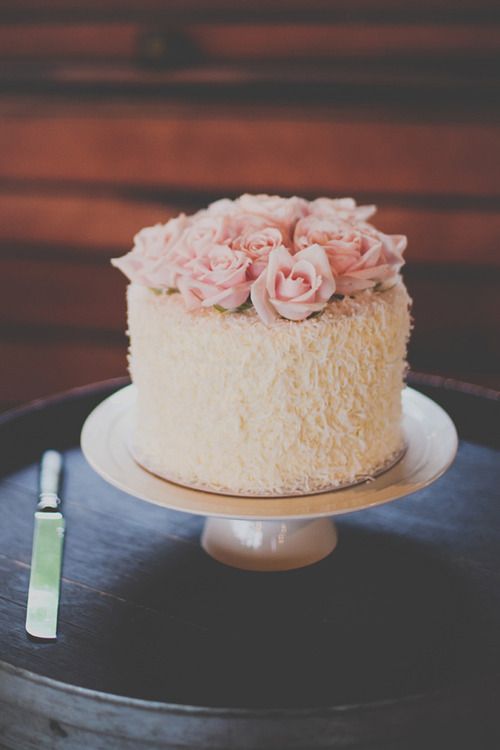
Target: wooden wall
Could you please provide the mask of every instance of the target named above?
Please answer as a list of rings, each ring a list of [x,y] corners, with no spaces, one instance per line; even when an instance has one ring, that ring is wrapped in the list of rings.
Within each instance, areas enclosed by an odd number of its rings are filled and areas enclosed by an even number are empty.
[[[415,328],[410,357],[412,366],[500,387],[499,299],[500,261],[500,14],[496,3],[486,1],[383,0],[230,2],[130,0],[114,1],[15,0],[0,4],[0,405],[6,405],[125,372],[124,280],[109,264],[109,258],[126,252],[137,229],[221,196],[253,191],[356,197],[380,205],[380,228],[409,235],[406,276],[414,301]]]

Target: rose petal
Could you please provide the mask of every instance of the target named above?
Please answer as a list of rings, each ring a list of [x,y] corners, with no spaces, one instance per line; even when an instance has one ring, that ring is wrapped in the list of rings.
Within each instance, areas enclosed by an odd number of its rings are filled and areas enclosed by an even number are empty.
[[[276,299],[286,300],[293,299],[300,295],[301,295],[308,291],[311,291],[311,285],[300,278],[284,277],[282,273],[277,275],[276,292]]]
[[[382,243],[379,241],[374,241],[359,258],[355,263],[353,263],[349,269],[349,273],[360,268],[374,268],[382,261],[383,263],[382,252]]]
[[[322,282],[317,292],[318,301],[327,301],[335,291],[336,286],[329,260],[325,251],[322,247],[316,244],[297,253],[294,257],[296,261],[303,260],[308,260],[314,267],[316,274],[321,274]]]
[[[395,264],[400,268],[404,263],[404,259],[402,258],[402,254],[407,246],[407,237],[403,235],[386,235],[381,233],[381,238],[383,246],[383,251],[387,262]]]
[[[217,268],[209,272],[203,276],[203,280],[216,286],[222,286],[225,288],[233,287],[245,282],[246,278],[246,270],[251,261],[247,261],[249,262],[243,267],[231,269]]]
[[[267,271],[264,271],[253,283],[251,287],[251,301],[257,313],[263,322],[267,325],[271,325],[279,316],[276,310],[270,302],[266,284]]]
[[[213,287],[204,284],[198,280],[195,280],[188,277],[183,277],[179,279],[178,288],[182,296],[188,310],[192,310],[199,309],[207,295],[213,293]]]
[[[223,289],[206,297],[202,303],[202,307],[209,307],[217,304],[227,309],[235,309],[246,302],[248,298],[250,290],[250,282],[247,282],[238,286],[226,289]],[[211,291],[215,291],[214,287]]]
[[[111,261],[112,265],[119,269],[131,282],[144,285],[148,285],[148,281],[143,272],[143,266],[134,255],[132,251],[126,254],[126,255],[119,258],[113,258]]]
[[[323,310],[326,305],[326,302],[318,302],[302,303],[294,301],[286,301],[271,299],[270,302],[278,313],[283,317],[289,320],[298,321],[303,320],[313,313]]]
[[[286,276],[293,266],[294,262],[293,257],[284,246],[280,246],[272,251],[269,256],[267,275],[267,291],[270,297],[276,296],[275,286],[277,273],[281,272]]]

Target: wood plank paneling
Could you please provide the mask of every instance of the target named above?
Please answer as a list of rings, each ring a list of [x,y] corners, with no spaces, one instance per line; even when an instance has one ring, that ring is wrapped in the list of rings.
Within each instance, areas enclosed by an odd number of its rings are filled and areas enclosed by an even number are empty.
[[[103,330],[123,332],[126,326],[125,313],[125,277],[108,263],[96,264],[76,264],[25,259],[0,259],[0,320],[3,326],[36,325],[99,331]]]
[[[35,192],[11,192],[0,193],[0,255],[3,249],[8,252],[10,243],[17,245],[28,245],[33,248],[39,247],[40,257],[47,250],[63,251],[69,255],[109,256],[111,249],[123,255],[131,246],[134,234],[142,227],[165,221],[179,213],[180,208],[157,201],[144,202],[125,198],[97,197],[83,194],[69,195],[59,191],[54,195]]]
[[[446,372],[472,370],[495,373],[500,377],[500,340],[498,334],[498,322],[500,318],[500,275],[498,271],[472,269],[468,270],[449,266],[434,267],[414,265],[406,267],[404,275],[413,303],[414,328],[410,343],[410,364],[414,369]]]
[[[0,26],[0,59],[43,60],[63,59],[110,60],[133,59],[137,50],[136,41],[141,28],[133,24],[106,23],[84,24],[41,24],[20,23]]]
[[[291,59],[321,60],[351,57],[373,58],[412,57],[419,55],[439,57],[461,54],[477,54],[481,57],[498,53],[500,42],[500,28],[491,25],[485,26],[454,25],[443,28],[430,24],[416,24],[374,23],[370,24],[342,23],[332,25],[282,24],[278,28],[274,25],[221,25],[213,24],[186,26],[186,33],[203,55],[212,60],[255,60],[260,62],[268,60]]]
[[[186,26],[186,32],[196,43],[199,50],[211,60],[230,60],[323,59],[344,57],[383,58],[399,55],[407,56],[426,55],[442,57],[450,55],[475,53],[481,55],[498,54],[500,43],[500,29],[494,26],[453,25],[443,29],[430,24],[375,23],[371,24],[341,23],[329,25],[290,24],[282,23],[278,29],[275,25],[237,24]]]
[[[500,123],[385,122],[344,119],[333,111],[310,111],[307,116],[272,109],[246,112],[241,118],[229,110],[215,112],[203,107],[190,106],[173,112],[167,107],[153,115],[139,109],[134,117],[121,112],[119,107],[107,112],[79,114],[68,105],[65,112],[54,113],[52,108],[34,109],[27,118],[26,111],[20,104],[17,117],[11,105],[0,122],[0,178],[71,180],[80,180],[223,192],[272,190],[292,192],[324,192],[328,194],[374,192],[500,196],[500,148]]]
[[[279,28],[274,24],[225,23],[186,24],[172,30],[190,45],[193,60],[236,62],[252,60],[261,63],[280,60],[323,60],[345,58],[381,59],[429,56],[442,59],[447,57],[468,54],[483,58],[497,54],[500,47],[500,26],[475,24],[476,25],[456,24],[442,28],[433,24],[371,23],[303,24],[280,23]],[[162,31],[166,32],[164,48],[151,49],[151,56],[169,59],[169,24],[99,22],[101,23],[13,24],[0,26],[0,58],[15,60],[66,60],[70,59],[101,60],[132,60],[140,58],[144,52],[142,41],[144,35],[153,35],[157,45],[161,45]]]
[[[98,100],[137,98],[143,101],[161,97],[163,101],[219,102],[223,109],[228,102],[250,105],[252,110],[263,104],[286,104],[292,100],[305,102],[303,112],[326,102],[344,105],[361,104],[366,113],[380,112],[383,107],[398,118],[403,109],[418,121],[424,111],[427,117],[446,119],[464,118],[488,121],[491,115],[498,120],[499,104],[497,99],[498,81],[496,60],[475,60],[469,65],[438,60],[423,66],[416,65],[414,58],[382,61],[378,64],[362,57],[326,65],[316,62],[279,63],[275,61],[261,66],[249,61],[227,65],[220,62],[184,64],[175,59],[150,65],[151,51],[144,51],[142,59],[146,64],[111,62],[90,64],[84,61],[55,61],[29,64],[4,61],[0,67],[0,89],[6,92],[18,91],[35,95],[66,96],[70,91],[73,101],[79,97],[97,96]]]
[[[64,255],[68,257],[108,257],[113,253],[122,254],[130,248],[134,234],[142,227],[165,221],[182,210],[191,211],[207,202],[207,198],[193,196],[191,201],[185,200],[183,205],[157,199],[145,201],[131,198],[92,195],[91,190],[69,194],[65,192],[45,193],[32,190],[18,191],[20,187],[0,190],[0,255],[13,257],[27,247],[31,256]],[[438,208],[434,206],[397,205],[383,198],[374,223],[388,233],[406,233],[410,239],[406,257],[408,262],[446,262],[500,266],[500,210],[467,208],[460,205]],[[377,196],[367,196],[368,201],[377,201]]]
[[[0,339],[1,380],[0,385],[0,408],[44,395],[48,395],[70,387],[126,374],[126,345],[95,340],[48,339],[36,337],[15,340]]]
[[[69,8],[67,0],[17,0],[11,4],[4,4],[2,9],[6,15],[19,13],[43,11],[46,16],[59,15],[69,16],[91,14],[99,17],[110,15],[161,13],[164,17],[177,19],[184,14],[207,17],[216,17],[220,14],[226,17],[275,17],[281,20],[292,15],[302,18],[317,14],[323,17],[336,17],[343,15],[351,18],[361,16],[373,19],[387,15],[418,18],[430,14],[434,18],[444,17],[451,20],[464,14],[469,14],[475,17],[482,13],[497,15],[498,3],[494,0],[408,0],[403,4],[398,0],[379,0],[375,6],[372,0],[308,0],[307,5],[301,0],[258,0],[236,3],[232,0],[173,0],[162,0],[106,0],[105,4],[100,0],[72,0]]]
[[[480,383],[500,389],[500,339],[498,333],[498,322],[500,318],[500,277],[498,272],[461,269],[453,266],[436,268],[415,265],[407,267],[405,277],[414,302],[413,308],[414,328],[410,341],[409,360],[411,367],[418,370],[453,376],[466,381]]]
[[[410,265],[414,262],[430,264],[448,262],[452,264],[500,266],[500,210],[475,210],[471,208],[458,207],[446,209],[393,206],[384,204],[375,218],[375,224],[388,233],[402,233],[408,236],[408,247],[405,253],[406,260]]]
[[[111,252],[125,253],[132,244],[133,235],[142,227],[165,221],[183,210],[192,211],[196,203],[202,206],[203,200],[195,197],[183,206],[157,200],[148,201],[82,194],[70,195],[63,193],[49,194],[31,191],[0,193],[0,254],[16,254],[16,247],[27,245],[32,253],[41,257],[52,250],[61,256],[61,250],[69,256],[109,256]],[[410,239],[406,255],[408,262],[414,261],[431,263],[449,261],[458,263],[500,265],[500,210],[481,210],[458,207],[440,208],[395,205],[387,200],[381,204],[375,223],[387,233],[406,233]]]

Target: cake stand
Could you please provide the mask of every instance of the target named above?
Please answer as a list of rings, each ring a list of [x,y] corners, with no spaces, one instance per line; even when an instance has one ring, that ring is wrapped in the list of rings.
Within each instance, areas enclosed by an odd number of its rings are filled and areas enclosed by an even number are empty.
[[[456,454],[458,439],[454,424],[444,410],[429,398],[408,387],[403,390],[403,425],[406,449],[399,461],[375,478],[330,491],[306,495],[283,497],[253,497],[218,494],[175,484],[150,473],[135,461],[129,448],[135,392],[133,384],[118,391],[95,408],[85,421],[81,436],[82,451],[91,467],[109,483],[138,498],[171,509],[207,517],[200,542],[206,552],[220,562],[242,569],[260,571],[277,571],[303,567],[321,560],[333,551],[337,543],[337,529],[330,517],[376,506],[415,492],[437,480],[451,464]]]

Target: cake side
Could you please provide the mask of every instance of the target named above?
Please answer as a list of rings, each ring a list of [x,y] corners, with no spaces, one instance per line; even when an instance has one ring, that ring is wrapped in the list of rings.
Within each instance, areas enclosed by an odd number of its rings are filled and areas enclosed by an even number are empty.
[[[259,495],[286,494],[318,491],[373,475],[402,449],[401,397],[410,324],[408,295],[401,280],[392,288],[382,292],[370,289],[327,305],[321,315],[298,323],[280,318],[267,327],[253,308],[234,316],[207,307],[188,312],[180,294],[156,294],[144,286],[132,283],[128,289],[128,319],[130,339],[130,371],[137,390],[133,452],[144,467],[182,484],[199,485],[217,491]]]

